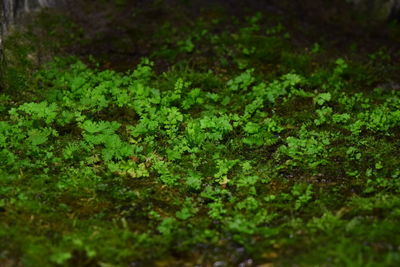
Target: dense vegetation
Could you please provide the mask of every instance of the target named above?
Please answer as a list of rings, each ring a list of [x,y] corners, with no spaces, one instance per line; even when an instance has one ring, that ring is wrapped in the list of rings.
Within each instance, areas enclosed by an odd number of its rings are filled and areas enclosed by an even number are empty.
[[[43,16],[41,26],[47,33],[52,26],[49,42],[40,43],[30,29],[12,33],[6,43],[6,54],[10,60],[3,70],[3,90],[0,97],[0,266],[194,266],[252,266],[256,264],[339,266],[398,266],[400,262],[400,130],[400,91],[395,79],[399,67],[384,47],[359,59],[332,53],[319,43],[301,49],[293,44],[291,35],[280,18],[271,19],[257,13],[242,19],[219,16],[213,19],[201,16],[186,25],[165,23],[150,35],[152,50],[129,70],[117,71],[105,63],[105,58],[58,56],[39,63],[32,54],[46,53],[79,41],[80,28],[63,17]]]

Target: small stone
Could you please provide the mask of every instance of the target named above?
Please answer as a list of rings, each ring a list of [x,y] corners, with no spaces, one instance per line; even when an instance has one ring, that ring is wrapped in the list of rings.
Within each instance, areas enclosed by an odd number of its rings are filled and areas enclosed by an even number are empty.
[[[213,266],[214,267],[222,267],[227,266],[227,263],[223,261],[218,261],[214,263]]]

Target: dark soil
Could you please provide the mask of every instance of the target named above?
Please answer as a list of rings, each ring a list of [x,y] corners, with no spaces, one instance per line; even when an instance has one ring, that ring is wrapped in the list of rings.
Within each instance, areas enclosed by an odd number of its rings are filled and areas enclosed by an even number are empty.
[[[141,57],[149,55],[157,46],[157,40],[152,39],[153,35],[163,23],[171,22],[184,25],[201,15],[207,14],[211,19],[220,15],[240,19],[259,12],[273,20],[281,21],[292,35],[292,42],[298,46],[299,51],[303,50],[315,43],[319,43],[327,47],[331,54],[345,55],[362,59],[366,55],[383,47],[392,55],[392,61],[398,61],[400,57],[400,41],[397,34],[394,34],[396,21],[387,21],[379,22],[372,19],[367,20],[355,11],[353,6],[338,0],[322,1],[308,0],[304,1],[258,0],[235,1],[231,0],[193,0],[137,1],[129,0],[122,5],[117,5],[111,1],[97,1],[81,0],[68,3],[66,9],[69,14],[83,29],[83,42],[69,48],[67,52],[84,57],[91,55],[98,59],[102,60],[105,65],[118,70],[126,70],[135,65]],[[158,66],[168,67],[169,63],[161,62]]]

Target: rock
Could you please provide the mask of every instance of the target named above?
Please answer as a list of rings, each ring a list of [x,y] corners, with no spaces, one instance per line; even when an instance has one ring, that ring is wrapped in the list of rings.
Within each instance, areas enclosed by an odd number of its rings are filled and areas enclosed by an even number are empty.
[[[32,11],[38,10],[45,7],[53,7],[62,3],[67,0],[0,0],[0,70],[1,72],[1,67],[4,62],[4,57],[2,49],[2,41],[10,26],[10,25],[18,23],[19,18],[23,17],[23,15]]]
[[[373,18],[371,19],[378,22],[381,21],[385,21],[391,19],[399,18],[400,4],[400,0],[345,0],[355,5],[356,10],[364,15]]]
[[[1,43],[3,37],[6,33],[10,25],[16,23],[20,17],[27,13],[46,7],[51,7],[55,6],[64,2],[64,0],[0,0],[0,20],[1,24],[0,29],[0,47]]]

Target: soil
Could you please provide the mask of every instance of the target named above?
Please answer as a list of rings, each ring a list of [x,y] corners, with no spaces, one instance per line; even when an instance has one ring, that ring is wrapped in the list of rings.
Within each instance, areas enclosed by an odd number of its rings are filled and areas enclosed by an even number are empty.
[[[126,70],[135,65],[141,57],[149,55],[154,48],[155,42],[150,39],[160,26],[169,21],[184,24],[190,20],[208,12],[208,16],[213,17],[223,14],[233,18],[242,19],[246,16],[260,12],[267,17],[280,18],[284,25],[292,35],[292,41],[301,50],[318,43],[330,48],[330,53],[362,58],[367,54],[384,47],[388,53],[393,56],[392,60],[399,61],[400,42],[393,32],[393,26],[397,21],[390,21],[378,22],[364,18],[355,12],[354,8],[344,1],[335,0],[327,1],[308,0],[299,2],[293,1],[269,0],[260,1],[256,0],[237,1],[229,0],[193,0],[137,1],[129,0],[119,6],[111,1],[97,1],[81,0],[67,3],[66,11],[83,29],[85,44],[80,44],[69,48],[68,53],[84,57],[91,55],[98,59],[102,60],[105,65],[118,70]],[[159,62],[159,66],[168,67],[165,62]]]

